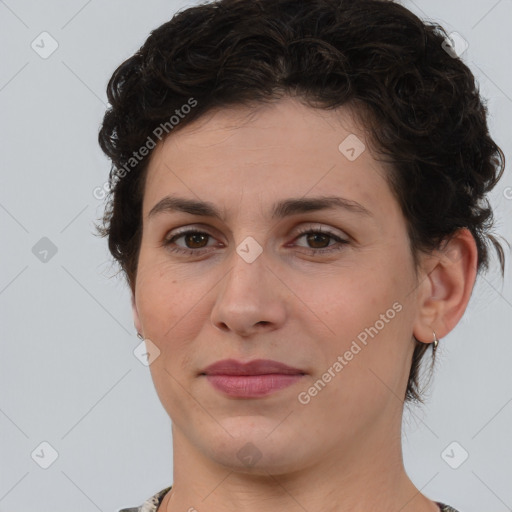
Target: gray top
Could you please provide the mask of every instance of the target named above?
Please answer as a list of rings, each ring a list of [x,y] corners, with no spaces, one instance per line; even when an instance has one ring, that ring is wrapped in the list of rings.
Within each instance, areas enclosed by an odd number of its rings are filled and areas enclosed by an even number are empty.
[[[171,485],[155,494],[138,507],[120,509],[118,512],[156,512],[164,497],[170,490],[172,487]],[[448,505],[444,504],[440,502],[435,502],[439,507],[441,512],[458,512],[457,510]]]

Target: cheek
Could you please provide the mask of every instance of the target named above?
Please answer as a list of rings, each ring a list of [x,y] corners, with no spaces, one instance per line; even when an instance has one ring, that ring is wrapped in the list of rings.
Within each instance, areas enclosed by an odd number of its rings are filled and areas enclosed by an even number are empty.
[[[296,280],[292,288],[308,309],[310,316],[316,316],[321,319],[330,335],[344,339],[354,335],[379,318],[379,313],[391,307],[393,303],[392,296],[398,294],[391,289],[392,283],[381,278],[384,272],[369,265],[353,265],[341,269],[336,267],[323,274],[317,274]]]
[[[202,314],[208,290],[212,287],[205,283],[199,283],[192,278],[178,278],[176,272],[168,265],[143,265],[138,272],[136,289],[138,310],[146,335],[164,351],[172,345],[173,350],[193,339],[196,331],[200,329]]]
[[[340,355],[344,358],[343,370],[335,372],[340,383],[339,392],[343,394],[345,389],[357,394],[386,392],[386,382],[393,390],[400,386],[400,381],[407,369],[410,348],[409,339],[412,332],[412,319],[414,312],[406,300],[410,289],[406,263],[398,265],[399,258],[392,259],[393,264],[389,264],[387,258],[381,258],[384,262],[345,269],[338,269],[338,273],[309,282],[309,286],[300,285],[299,292],[309,308],[309,326],[311,339],[322,339],[321,343],[316,346],[321,353],[323,368],[320,364],[317,369],[321,374],[332,366]],[[341,386],[342,379],[351,385]],[[345,400],[351,401],[350,397],[346,395]]]

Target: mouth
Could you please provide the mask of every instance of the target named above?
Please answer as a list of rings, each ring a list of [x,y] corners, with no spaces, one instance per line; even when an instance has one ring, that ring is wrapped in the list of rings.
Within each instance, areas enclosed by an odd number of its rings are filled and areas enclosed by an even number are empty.
[[[204,376],[214,389],[228,396],[235,398],[257,398],[266,396],[288,387],[302,379],[307,374],[303,370],[286,365],[276,361],[259,359],[244,363],[231,359],[216,362],[207,367],[199,375]]]
[[[258,359],[244,363],[233,359],[227,359],[216,362],[203,370],[202,375],[223,375],[240,376],[263,375],[275,374],[290,375],[296,375],[300,374],[304,375],[306,372],[300,369],[292,367],[274,360]]]

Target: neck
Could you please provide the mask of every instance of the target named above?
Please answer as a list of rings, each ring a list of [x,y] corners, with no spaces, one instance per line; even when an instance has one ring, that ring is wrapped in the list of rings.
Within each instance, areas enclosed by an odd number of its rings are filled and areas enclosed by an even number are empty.
[[[403,464],[400,429],[400,422],[395,435],[383,434],[381,426],[374,429],[380,435],[372,436],[366,432],[351,440],[351,448],[344,447],[329,451],[329,455],[309,466],[279,474],[272,473],[271,469],[264,469],[256,474],[244,472],[219,464],[196,449],[182,431],[173,424],[174,464],[174,481],[172,490],[165,497],[159,512],[195,511],[214,512],[260,512],[264,503],[265,512],[300,512],[316,510],[327,512],[365,512],[374,511],[427,512],[440,512],[436,504],[421,494],[406,474]],[[382,439],[394,441],[384,443]]]

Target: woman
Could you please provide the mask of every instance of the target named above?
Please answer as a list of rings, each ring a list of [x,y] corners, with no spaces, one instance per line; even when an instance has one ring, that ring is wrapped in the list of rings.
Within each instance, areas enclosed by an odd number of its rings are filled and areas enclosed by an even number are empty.
[[[184,10],[152,33],[141,49],[114,72],[107,89],[110,105],[98,139],[112,162],[110,202],[101,229],[131,288],[134,324],[144,344],[156,391],[173,424],[174,482],[138,507],[123,511],[356,511],[383,510],[407,512],[454,511],[452,507],[423,495],[406,475],[402,459],[401,428],[404,403],[422,400],[418,377],[421,358],[457,325],[467,306],[477,274],[488,266],[490,240],[504,265],[503,249],[490,232],[493,216],[485,197],[503,174],[503,154],[488,134],[486,115],[471,72],[458,57],[456,45],[438,26],[427,25],[398,3],[373,0],[222,0]]]

